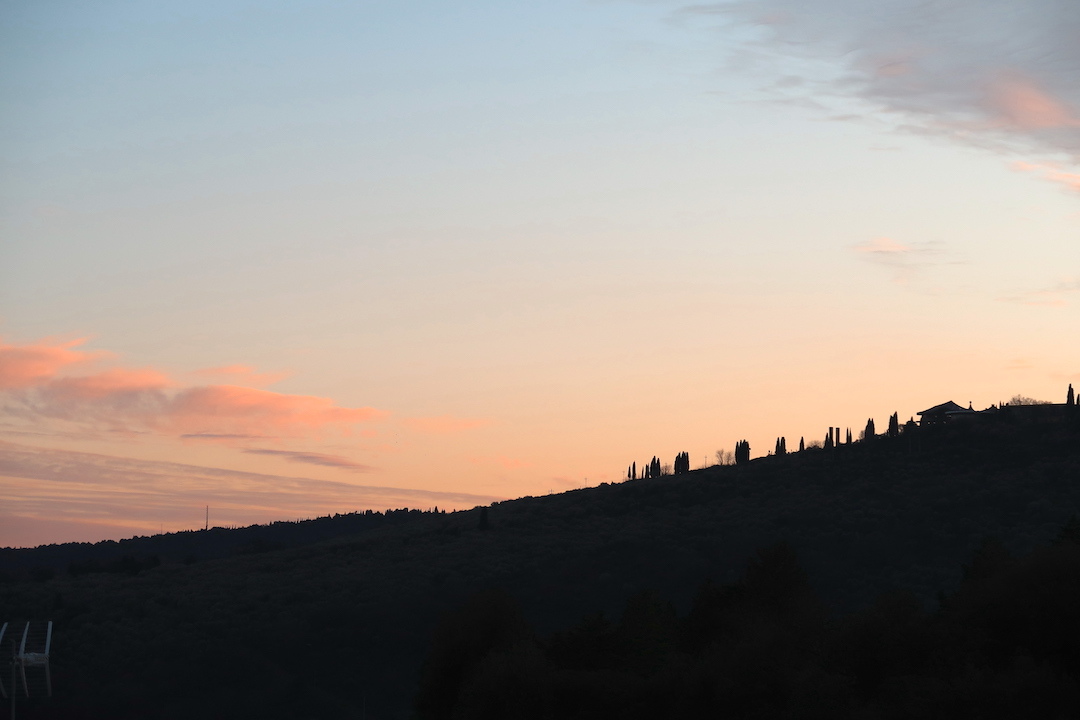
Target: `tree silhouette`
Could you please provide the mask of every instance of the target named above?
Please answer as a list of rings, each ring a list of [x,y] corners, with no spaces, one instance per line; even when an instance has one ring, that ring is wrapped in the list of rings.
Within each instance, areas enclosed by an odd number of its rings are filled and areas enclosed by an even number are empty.
[[[1075,406],[1075,396],[1073,387],[1071,382],[1068,387],[1066,405],[1071,406]]]
[[[1018,394],[1009,399],[1007,404],[1015,406],[1018,405],[1022,406],[1033,405],[1047,405],[1051,404],[1050,402],[1029,397]]]
[[[864,440],[868,441],[872,441],[876,435],[875,426],[873,418],[869,418],[867,422],[866,427],[864,431]]]
[[[800,437],[799,448],[799,452],[803,452],[805,449],[805,445],[804,436]]]
[[[736,444],[735,455],[735,460],[736,464],[742,464],[750,461],[750,446],[748,440],[741,440]]]
[[[662,470],[661,463],[658,457],[654,456],[650,462],[649,471],[649,478],[658,478],[662,476]]]
[[[887,437],[897,437],[900,431],[899,429],[898,412],[894,412],[890,417],[887,432]]]

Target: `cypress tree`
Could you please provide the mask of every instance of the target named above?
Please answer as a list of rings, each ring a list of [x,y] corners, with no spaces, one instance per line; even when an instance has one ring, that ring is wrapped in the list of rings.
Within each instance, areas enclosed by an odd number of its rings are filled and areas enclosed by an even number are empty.
[[[866,427],[864,431],[864,439],[867,441],[872,441],[876,435],[874,422],[872,418],[869,418]]]
[[[805,449],[804,435],[800,437],[799,448],[799,452],[803,452]]]
[[[827,435],[824,444],[824,449],[829,449],[833,448],[833,437],[832,428],[830,428],[830,432]]]
[[[890,417],[887,432],[888,437],[897,437],[899,434],[899,429],[898,412],[894,412]]]
[[[1066,405],[1071,406],[1075,406],[1075,396],[1073,387],[1071,382],[1068,387],[1067,398]]]
[[[631,470],[632,476],[631,474],[631,479],[636,479],[637,474],[636,469],[636,461],[632,463]]]

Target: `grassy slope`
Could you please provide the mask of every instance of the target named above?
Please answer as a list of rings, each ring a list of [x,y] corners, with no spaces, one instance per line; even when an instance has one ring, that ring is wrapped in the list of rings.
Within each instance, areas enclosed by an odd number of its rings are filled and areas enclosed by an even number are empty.
[[[498,504],[489,510],[491,530],[477,530],[479,511],[435,516],[313,546],[189,565],[167,564],[136,576],[94,575],[0,586],[0,616],[49,616],[58,622],[53,652],[58,695],[48,707],[55,711],[94,704],[91,716],[144,717],[168,716],[357,717],[365,701],[369,717],[405,716],[414,691],[417,671],[437,616],[477,589],[500,585],[519,598],[540,631],[571,625],[589,610],[617,612],[631,593],[648,587],[684,606],[703,578],[732,579],[755,549],[783,538],[796,546],[817,590],[837,611],[860,607],[888,587],[911,588],[927,602],[958,583],[962,565],[983,537],[994,535],[1019,553],[1051,538],[1080,506],[1080,444],[1075,429],[1001,425],[988,428],[950,428],[906,438],[755,461],[744,467],[710,469],[676,477],[626,483]]]

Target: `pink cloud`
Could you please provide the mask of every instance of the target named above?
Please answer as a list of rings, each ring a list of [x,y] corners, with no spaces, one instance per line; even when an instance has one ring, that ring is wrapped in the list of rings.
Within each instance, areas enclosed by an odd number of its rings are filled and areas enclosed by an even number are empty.
[[[1026,130],[1073,127],[1080,126],[1080,119],[1061,101],[1045,92],[1029,79],[1016,75],[1011,75],[998,80],[990,87],[987,99],[988,109],[1009,127]]]
[[[431,434],[451,434],[481,427],[491,424],[489,420],[481,419],[457,418],[447,415],[434,417],[423,417],[409,418],[404,420],[405,425],[414,431]]]
[[[295,436],[307,432],[333,428],[346,433],[350,425],[380,419],[388,413],[370,407],[352,408],[336,406],[332,400],[323,397],[285,394],[239,386],[216,385],[188,388],[175,395],[163,412],[172,427],[190,436],[205,433],[248,435],[270,434]]]
[[[1066,188],[1076,192],[1080,192],[1080,174],[1067,172],[1062,170],[1056,165],[1048,163],[1031,163],[1019,161],[1013,164],[1014,169],[1021,172],[1030,172],[1042,175],[1044,179],[1064,185]]]
[[[9,389],[30,387],[52,378],[65,367],[83,364],[103,356],[103,352],[90,352],[72,349],[84,343],[86,339],[79,339],[64,343],[27,345],[20,346],[0,344],[0,389]]]
[[[56,376],[62,369],[84,363],[103,355],[71,349],[83,341],[62,344],[0,345],[0,390],[8,391],[8,404],[1,406],[7,414],[35,422],[47,417],[73,422],[93,433],[106,429],[131,433],[144,432],[179,435],[182,439],[227,442],[256,437],[297,437],[331,430],[347,435],[354,425],[379,419],[387,413],[370,407],[354,408],[337,406],[330,398],[279,393],[233,384],[182,386],[160,370],[118,367],[82,376]],[[218,374],[231,374],[242,377],[256,375],[249,367],[236,365],[212,370]]]

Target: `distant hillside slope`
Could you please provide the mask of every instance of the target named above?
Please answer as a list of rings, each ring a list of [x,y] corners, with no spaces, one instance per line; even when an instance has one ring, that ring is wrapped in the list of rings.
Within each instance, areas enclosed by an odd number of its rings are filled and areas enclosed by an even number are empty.
[[[480,529],[480,510],[421,518],[316,545],[193,564],[165,563],[134,576],[96,574],[0,585],[0,606],[5,616],[47,616],[56,621],[54,710],[92,706],[96,717],[359,717],[408,717],[422,655],[438,616],[481,588],[502,587],[518,598],[539,631],[569,626],[591,611],[616,612],[637,589],[654,589],[684,607],[704,578],[733,580],[754,550],[785,538],[796,548],[816,590],[839,612],[862,606],[888,587],[910,588],[927,603],[956,586],[965,562],[984,537],[996,536],[1017,553],[1051,539],[1080,507],[1080,435],[1074,422],[1026,423],[1004,417],[979,424],[951,424],[875,441],[752,461],[747,464],[501,503],[486,510],[488,529]]]
[[[93,543],[66,543],[27,548],[0,548],[0,579],[17,579],[25,576],[48,577],[59,572],[76,574],[94,572],[136,572],[164,562],[193,562],[302,546],[414,520],[431,512],[407,508],[382,512],[367,510],[305,520],[277,522],[238,528],[213,527],[206,530],[188,531]]]

